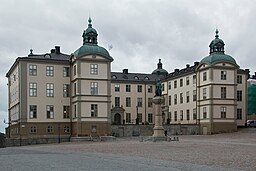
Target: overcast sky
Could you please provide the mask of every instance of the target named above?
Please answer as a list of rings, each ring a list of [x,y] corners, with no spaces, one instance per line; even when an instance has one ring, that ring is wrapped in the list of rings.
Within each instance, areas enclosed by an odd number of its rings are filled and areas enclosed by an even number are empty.
[[[0,102],[0,131],[3,132],[6,125],[2,121],[7,118],[7,80],[4,76],[18,56],[27,56],[29,53],[29,49],[33,48],[33,53],[47,53],[56,45],[60,45],[63,53],[70,54],[82,45],[82,31],[87,28],[87,20],[91,15],[93,27],[98,31],[98,44],[106,48],[112,45],[110,53],[114,60],[112,64],[112,71],[120,71],[125,68],[129,68],[129,72],[135,72],[150,73],[155,69],[159,58],[162,58],[163,66],[168,72],[172,72],[176,68],[182,69],[187,64],[192,65],[195,61],[199,61],[209,54],[209,44],[215,35],[215,29],[218,28],[220,37],[226,44],[225,49],[226,54],[233,56],[242,69],[249,68],[252,74],[256,71],[255,56],[254,51],[256,48],[256,4],[254,0],[217,0],[213,1],[201,0],[86,0],[0,0]]]

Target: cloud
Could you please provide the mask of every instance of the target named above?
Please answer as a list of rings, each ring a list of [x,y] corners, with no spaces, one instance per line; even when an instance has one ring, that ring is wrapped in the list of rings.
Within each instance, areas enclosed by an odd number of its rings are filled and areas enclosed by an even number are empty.
[[[256,41],[256,36],[254,33],[256,29],[256,24],[254,21],[256,17],[256,3],[252,0],[224,0],[207,1],[203,0],[151,0],[150,2],[146,0],[112,0],[106,1],[96,0],[92,1],[76,0],[77,1],[68,0],[64,2],[60,0],[53,1],[49,0],[10,0],[1,2],[0,11],[0,38],[1,42],[0,53],[0,75],[1,101],[0,110],[7,111],[7,91],[5,74],[18,56],[26,56],[31,48],[37,53],[44,53],[48,52],[56,45],[60,45],[62,52],[70,54],[82,45],[82,31],[87,28],[87,21],[89,14],[93,20],[92,25],[98,32],[98,40],[99,44],[107,49],[110,44],[114,46],[109,53],[114,59],[112,66],[112,71],[120,71],[124,68],[128,68],[130,72],[137,72],[150,73],[155,69],[159,58],[162,58],[164,68],[170,72],[177,68],[183,68],[187,64],[193,64],[194,61],[199,61],[209,53],[209,44],[214,37],[216,26],[220,31],[220,37],[226,44],[225,49],[226,53],[234,57],[238,63],[243,68],[249,68],[252,74],[256,69],[256,66],[250,61],[254,61],[254,52]],[[0,117],[5,117],[2,112]]]

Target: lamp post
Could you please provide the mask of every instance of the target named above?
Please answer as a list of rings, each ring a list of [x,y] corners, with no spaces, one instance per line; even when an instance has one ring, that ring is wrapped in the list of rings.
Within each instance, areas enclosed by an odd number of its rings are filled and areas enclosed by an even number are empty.
[[[58,143],[62,142],[61,141],[60,134],[60,123],[58,123]]]

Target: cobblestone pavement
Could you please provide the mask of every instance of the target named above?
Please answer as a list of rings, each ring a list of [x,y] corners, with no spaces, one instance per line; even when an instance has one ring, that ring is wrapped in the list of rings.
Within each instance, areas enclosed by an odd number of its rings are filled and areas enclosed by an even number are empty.
[[[0,170],[35,170],[39,171],[44,170],[88,170],[99,171],[104,170],[108,171],[112,170],[125,171],[142,170],[149,171],[162,170],[160,171],[201,170],[256,170],[256,128],[250,128],[241,130],[235,133],[209,135],[179,136],[180,142],[140,142],[138,137],[132,138],[119,138],[115,141],[103,142],[90,142],[70,143],[52,144],[28,146],[16,147],[12,147],[0,149]]]

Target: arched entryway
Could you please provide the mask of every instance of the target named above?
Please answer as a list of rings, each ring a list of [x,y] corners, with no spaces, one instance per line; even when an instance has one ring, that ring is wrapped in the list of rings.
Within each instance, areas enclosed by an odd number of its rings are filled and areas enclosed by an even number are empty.
[[[121,115],[118,113],[117,112],[114,116],[114,124],[121,125]]]

